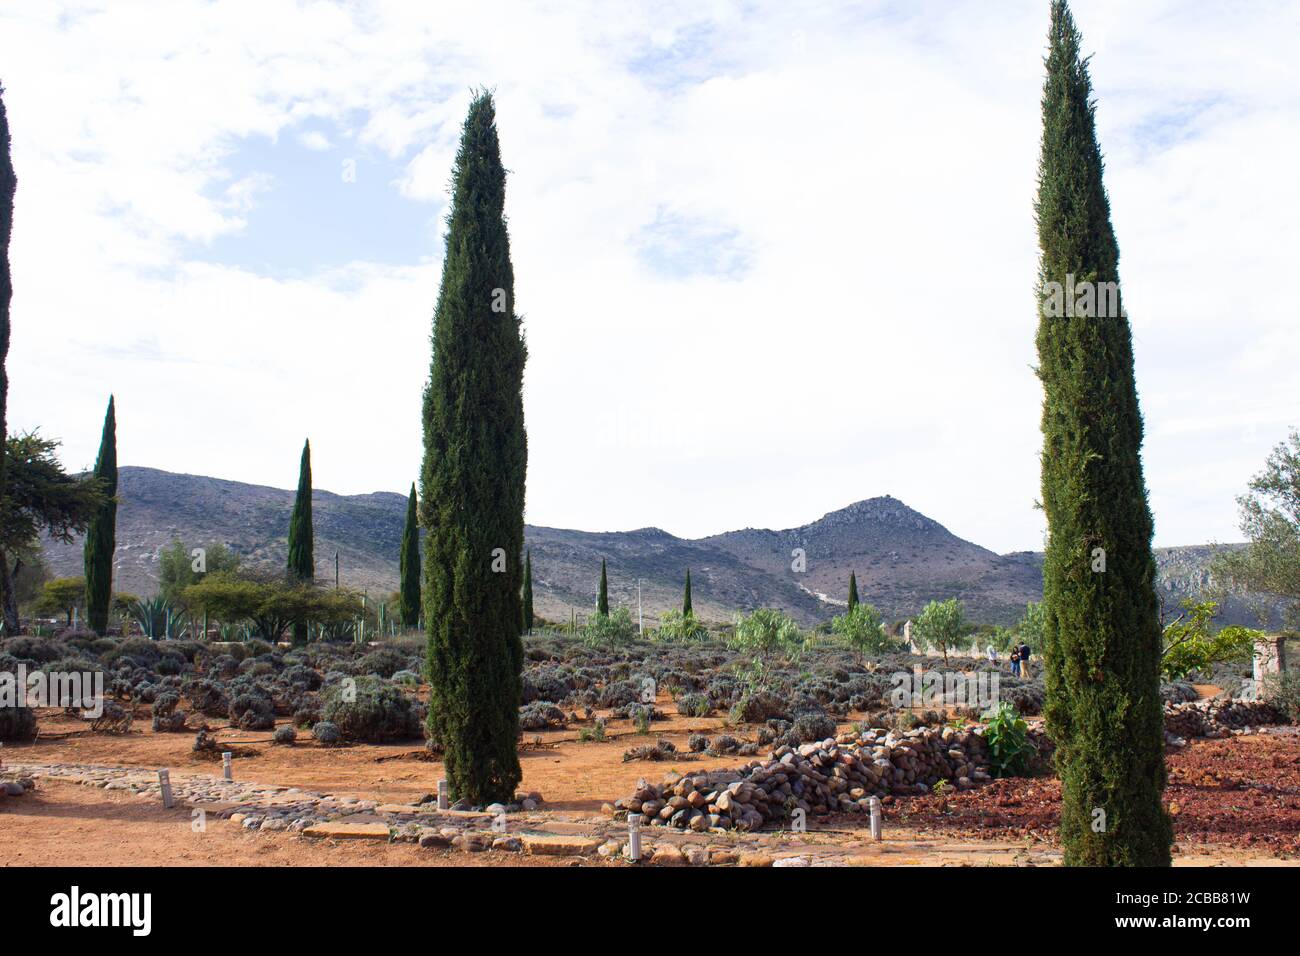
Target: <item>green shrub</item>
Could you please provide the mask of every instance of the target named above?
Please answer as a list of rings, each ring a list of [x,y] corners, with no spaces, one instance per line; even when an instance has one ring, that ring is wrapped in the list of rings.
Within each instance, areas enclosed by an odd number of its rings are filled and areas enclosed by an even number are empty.
[[[587,643],[593,645],[625,643],[631,641],[635,633],[635,626],[631,620],[629,610],[623,606],[606,615],[594,614],[588,619],[582,631],[582,638]]]
[[[1027,725],[1010,703],[1004,701],[984,715],[986,725],[984,737],[989,747],[991,765],[995,778],[1019,774],[1025,770],[1030,749],[1028,744]]]
[[[390,684],[372,677],[356,678],[354,689],[351,682],[328,685],[322,693],[322,720],[336,725],[345,740],[373,743],[417,739],[422,737],[422,716],[416,703]]]

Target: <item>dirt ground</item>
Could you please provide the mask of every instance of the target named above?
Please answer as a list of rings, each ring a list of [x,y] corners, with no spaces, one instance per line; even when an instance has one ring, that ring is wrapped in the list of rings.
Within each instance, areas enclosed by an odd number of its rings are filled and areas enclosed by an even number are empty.
[[[192,833],[185,809],[168,810],[134,795],[46,779],[35,792],[0,805],[0,864],[94,866],[122,864],[151,865],[511,866],[574,865],[570,859],[425,850],[411,844],[316,840],[289,833],[250,832],[227,820],[211,820],[205,833]],[[815,846],[857,865],[1052,865],[1060,861],[1055,835],[1060,786],[1052,779],[1001,780],[977,791],[896,800],[886,807],[886,841],[874,845],[865,840],[861,819],[813,819],[808,835],[774,834],[759,839],[761,851],[791,853]],[[1169,799],[1174,816],[1180,865],[1271,865],[1300,858],[1300,733],[1194,742],[1170,758]],[[579,742],[577,728],[525,734],[520,756],[525,778],[519,789],[540,791],[545,810],[561,827],[599,818],[602,804],[633,791],[639,778],[656,779],[666,772],[739,766],[746,758],[686,755],[689,733],[718,734],[724,725],[720,718],[683,718],[664,700],[659,705],[672,718],[654,723],[649,738],[638,734],[628,721],[610,720],[605,741]],[[234,778],[393,803],[412,803],[435,791],[443,768],[414,743],[323,748],[304,733],[293,747],[271,746],[271,733],[234,730],[210,719],[219,742],[240,754],[234,762]],[[154,734],[143,707],[130,733],[124,736],[95,735],[57,710],[39,712],[40,735],[33,744],[4,747],[5,763],[71,763],[172,770],[173,775],[220,774],[220,764],[192,756],[193,734]],[[682,753],[670,763],[622,762],[625,749],[656,739],[670,739]],[[609,865],[592,856],[583,865]]]

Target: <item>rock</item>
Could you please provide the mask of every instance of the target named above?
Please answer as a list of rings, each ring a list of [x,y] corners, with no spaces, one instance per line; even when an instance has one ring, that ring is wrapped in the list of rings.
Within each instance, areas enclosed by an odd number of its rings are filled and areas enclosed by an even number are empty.
[[[522,852],[523,848],[522,843],[518,837],[511,835],[502,835],[495,838],[492,843],[492,850],[515,853]]]
[[[661,844],[655,850],[650,860],[651,864],[657,866],[683,866],[688,864],[686,858],[676,846],[669,844]]]
[[[451,839],[437,832],[425,829],[421,834],[418,841],[420,847],[426,849],[440,849],[449,847],[453,844]]]
[[[687,862],[693,866],[706,866],[710,861],[710,856],[709,852],[706,848],[696,845],[690,845],[685,848],[683,854]]]

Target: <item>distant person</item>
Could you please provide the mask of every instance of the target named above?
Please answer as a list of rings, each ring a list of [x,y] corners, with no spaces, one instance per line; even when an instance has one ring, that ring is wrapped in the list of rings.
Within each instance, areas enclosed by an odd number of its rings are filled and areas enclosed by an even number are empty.
[[[1020,666],[1020,676],[1026,680],[1030,679],[1028,664],[1031,652],[1030,648],[1026,643],[1022,643],[1019,648]]]
[[[986,656],[990,665],[996,665],[996,650],[992,644],[988,644],[986,647]]]
[[[1014,676],[1020,677],[1020,659],[1019,648],[1013,648],[1010,653],[1009,658],[1011,671]]]

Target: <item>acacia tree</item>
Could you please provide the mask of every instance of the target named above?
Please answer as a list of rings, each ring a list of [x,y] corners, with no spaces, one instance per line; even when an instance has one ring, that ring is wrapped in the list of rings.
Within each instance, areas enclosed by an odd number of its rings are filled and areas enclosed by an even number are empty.
[[[1112,226],[1095,126],[1095,108],[1088,64],[1081,51],[1081,37],[1065,0],[1054,0],[1052,8],[1042,112],[1043,128],[1036,209],[1041,258],[1039,272],[1038,374],[1043,384],[1042,502],[1049,530],[1044,564],[1043,623],[1047,728],[1055,743],[1062,794],[1060,831],[1066,866],[1169,866],[1173,829],[1161,801],[1166,778],[1160,672],[1162,643],[1151,541],[1153,528],[1141,466],[1142,423],[1135,381],[1130,327],[1119,299],[1118,247]],[[1058,307],[1061,288],[1109,289],[1107,309]]]
[[[453,795],[476,805],[510,801],[522,776],[517,753],[518,709],[522,692],[521,590],[527,450],[521,381],[527,354],[514,301],[513,272],[504,212],[505,180],[491,94],[476,95],[466,118],[452,176],[452,194],[440,291],[434,317],[431,371],[423,400],[424,453],[419,522],[425,530],[424,616],[428,638],[427,669],[432,692],[429,716],[430,736],[444,747],[446,772]]]
[[[110,396],[103,426],[100,448],[93,474],[98,481],[105,500],[90,522],[84,544],[85,601],[89,627],[102,636],[107,630],[112,592],[112,564],[115,547],[116,498],[118,481],[114,397]]]
[[[81,478],[66,475],[55,454],[57,442],[30,433],[7,438],[5,445],[7,485],[4,506],[0,511],[0,590],[4,597],[3,606],[4,629],[7,634],[17,634],[20,626],[13,579],[22,568],[20,555],[36,550],[44,537],[67,544],[84,531],[106,500],[98,479],[92,476]]]
[[[417,496],[415,484],[411,485],[400,553],[400,619],[403,627],[416,627],[419,621],[420,609],[420,584],[421,578]]]

